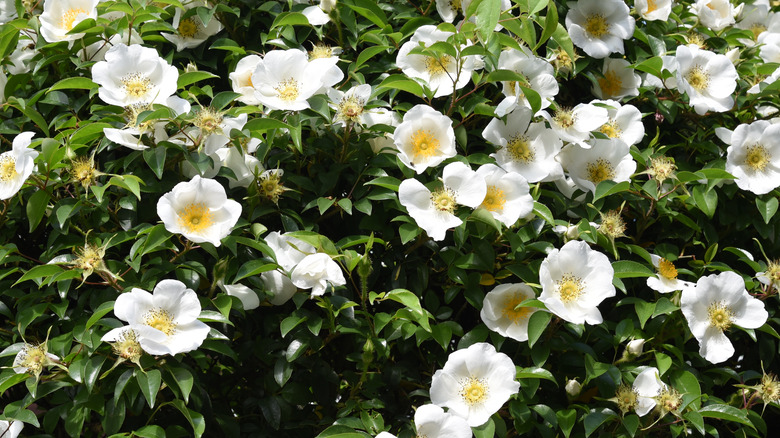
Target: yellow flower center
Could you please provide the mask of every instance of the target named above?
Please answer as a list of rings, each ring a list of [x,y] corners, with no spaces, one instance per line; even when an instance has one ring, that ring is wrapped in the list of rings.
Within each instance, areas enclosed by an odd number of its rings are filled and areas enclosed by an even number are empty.
[[[664,258],[659,261],[658,270],[659,274],[663,277],[669,280],[675,280],[678,275],[676,268],[672,262]]]
[[[18,174],[16,170],[16,161],[14,157],[9,154],[0,156],[0,182],[7,182],[15,178]]]
[[[118,340],[111,345],[116,354],[125,359],[128,359],[136,363],[144,351],[142,349],[138,341],[136,331],[129,329],[121,333]]]
[[[717,302],[710,305],[707,311],[710,325],[722,331],[727,330],[733,323],[733,319],[734,315],[730,308],[722,302]]]
[[[433,204],[435,209],[442,212],[453,213],[457,204],[456,205],[455,194],[451,189],[445,187],[436,191],[432,192],[430,199]]]
[[[686,76],[687,81],[694,90],[701,92],[705,90],[708,86],[710,81],[710,77],[709,73],[705,71],[699,66],[695,66],[690,70]]]
[[[438,151],[439,145],[439,141],[430,130],[419,129],[413,133],[411,137],[412,149],[412,153],[415,160],[422,158],[428,158],[434,156]]]
[[[503,190],[502,190],[496,186],[490,185],[492,186],[488,186],[486,195],[481,205],[479,205],[489,211],[499,213],[503,212],[506,201],[506,196]]]
[[[658,7],[655,1],[653,0],[647,0],[647,9],[645,13],[648,14],[656,10],[657,10]]]
[[[286,190],[281,182],[281,172],[277,172],[269,171],[262,174],[258,185],[259,189],[259,194],[277,204],[280,197],[284,192]]]
[[[679,392],[674,389],[667,387],[660,392],[656,398],[657,408],[664,412],[671,412],[676,411],[680,407],[682,402],[682,398]]]
[[[297,81],[291,78],[289,78],[278,83],[278,85],[274,88],[278,95],[279,99],[287,102],[291,102],[296,100],[299,96],[299,85]]]
[[[39,376],[43,369],[43,368],[47,361],[46,350],[44,344],[34,345],[26,344],[22,351],[23,356],[19,366],[26,368],[27,372],[36,376]]]
[[[535,151],[530,146],[528,138],[522,135],[516,135],[507,142],[506,148],[512,159],[526,164],[532,162],[535,157]]]
[[[446,73],[451,64],[455,60],[450,56],[445,54],[438,57],[427,56],[425,59],[426,70],[431,77],[435,77],[442,74]]]
[[[68,31],[72,30],[76,23],[77,18],[82,15],[87,15],[87,12],[85,10],[78,8],[71,8],[64,12],[61,19],[61,28],[65,29]]]
[[[195,16],[192,16],[185,19],[181,20],[177,29],[179,35],[185,38],[194,38],[198,32],[200,27],[199,23],[196,20]]]
[[[755,39],[757,40],[759,35],[767,30],[766,26],[760,23],[755,23],[749,28],[753,34]]]
[[[557,111],[553,121],[561,127],[565,129],[569,128],[574,125],[575,120],[575,116],[572,110],[562,109]]]
[[[141,73],[134,73],[127,75],[120,80],[128,96],[131,96],[135,98],[140,98],[146,95],[152,89],[152,83],[150,79]]]
[[[203,108],[198,113],[193,123],[197,127],[201,129],[205,133],[212,133],[221,131],[220,127],[223,120],[222,114],[211,108]]]
[[[190,233],[203,231],[212,225],[213,221],[210,210],[202,203],[192,203],[185,206],[179,213],[178,222],[180,226]]]
[[[315,45],[309,53],[309,59],[311,60],[315,59],[328,58],[333,55],[333,51],[331,47],[320,43],[320,44]]]
[[[488,398],[489,389],[484,379],[474,378],[476,377],[471,377],[461,384],[460,394],[466,404],[472,406],[483,403]]]
[[[173,317],[167,310],[156,308],[147,312],[143,319],[145,324],[164,333],[169,336],[175,332],[177,326],[173,321]]]
[[[599,158],[597,161],[591,162],[586,166],[587,176],[588,180],[596,184],[600,182],[614,178],[614,169],[609,161]]]
[[[602,14],[590,14],[586,19],[584,28],[587,33],[596,38],[600,38],[601,37],[609,32],[609,25],[605,18]]]
[[[752,171],[761,172],[765,170],[771,159],[770,155],[765,147],[761,145],[755,145],[747,147],[747,153],[745,159],[745,163]]]
[[[511,320],[516,324],[529,318],[534,311],[533,307],[516,307],[527,298],[519,293],[517,293],[506,299],[503,304],[502,313],[503,316]]]
[[[780,401],[780,384],[774,374],[770,373],[771,374],[763,374],[761,382],[757,389],[758,394],[762,399],[766,403],[776,402]]]
[[[610,97],[619,95],[622,87],[622,80],[616,72],[612,70],[608,70],[604,75],[604,77],[598,78],[598,83],[605,97]]]
[[[556,283],[560,300],[564,303],[569,303],[576,300],[577,298],[581,296],[584,290],[584,284],[580,278],[569,274],[564,274]]]
[[[622,131],[615,120],[610,120],[609,122],[601,126],[602,127],[598,130],[605,135],[610,138],[619,138],[622,133]]]
[[[636,391],[630,386],[622,385],[618,390],[616,395],[617,403],[619,408],[624,414],[635,407],[636,407],[638,395]]]
[[[361,114],[363,113],[364,107],[364,101],[354,96],[344,98],[339,104],[337,112],[337,119],[347,121],[356,122]]]
[[[774,260],[776,261],[769,261],[766,271],[765,271],[767,276],[773,284],[780,284],[780,261]]]
[[[613,239],[624,236],[624,233],[626,229],[626,225],[621,216],[619,211],[615,210],[611,210],[601,214],[601,223],[599,227],[599,230],[608,237]]]

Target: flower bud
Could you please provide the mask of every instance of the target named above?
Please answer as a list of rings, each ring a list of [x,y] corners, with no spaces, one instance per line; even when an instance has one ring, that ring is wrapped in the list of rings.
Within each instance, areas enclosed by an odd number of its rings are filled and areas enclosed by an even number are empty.
[[[568,395],[572,397],[576,397],[580,394],[582,387],[582,385],[575,379],[571,379],[566,383],[565,388],[566,391]]]
[[[629,342],[626,347],[626,351],[633,356],[638,356],[642,354],[645,341],[644,339],[636,339]]]

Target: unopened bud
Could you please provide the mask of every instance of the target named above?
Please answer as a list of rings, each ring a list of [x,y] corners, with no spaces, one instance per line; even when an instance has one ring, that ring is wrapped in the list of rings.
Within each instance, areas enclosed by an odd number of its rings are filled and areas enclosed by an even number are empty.
[[[630,341],[627,345],[626,350],[630,355],[637,356],[641,355],[643,352],[643,346],[646,340],[642,339],[637,339]]]
[[[575,379],[571,379],[566,383],[565,388],[566,391],[568,395],[572,397],[576,397],[580,394],[582,387],[582,385]]]

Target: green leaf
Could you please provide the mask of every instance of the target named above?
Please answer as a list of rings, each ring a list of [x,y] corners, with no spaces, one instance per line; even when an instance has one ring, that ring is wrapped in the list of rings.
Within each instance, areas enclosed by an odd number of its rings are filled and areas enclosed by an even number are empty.
[[[693,198],[696,205],[708,218],[712,218],[718,203],[718,195],[716,190],[707,190],[706,185],[697,185],[692,192]]]
[[[193,429],[194,435],[196,438],[200,438],[205,432],[205,421],[202,414],[188,408],[182,400],[174,400],[169,403],[174,405],[186,418]]]
[[[18,280],[13,284],[15,285],[27,280],[33,280],[41,278],[48,277],[61,272],[64,270],[61,266],[54,264],[46,264],[35,266],[29,270]]]
[[[272,30],[278,27],[285,26],[297,25],[306,26],[311,26],[307,18],[302,13],[296,12],[283,12],[277,16],[272,25],[270,29]]]
[[[577,417],[577,413],[575,409],[570,408],[565,410],[558,410],[556,413],[558,424],[565,437],[568,438],[576,422]]]
[[[588,437],[600,426],[605,422],[618,418],[617,414],[610,409],[605,408],[600,410],[592,409],[584,418],[585,437]]]
[[[621,192],[626,191],[630,188],[630,182],[625,181],[618,183],[614,181],[609,180],[605,180],[598,183],[595,192],[593,202],[598,201],[597,200],[610,195]]]
[[[201,71],[195,71],[191,72],[187,72],[180,74],[177,81],[177,85],[178,89],[182,89],[187,86],[207,79],[220,77],[209,72]]]
[[[307,317],[301,317],[297,315],[292,315],[285,318],[280,324],[280,328],[281,336],[284,337],[294,328],[304,322],[309,318]]]
[[[244,128],[252,132],[256,132],[257,131],[261,132],[270,130],[275,129],[293,129],[290,125],[275,119],[268,117],[264,117],[262,118],[256,118],[249,121],[244,125]]]
[[[267,261],[260,259],[254,259],[256,260],[251,260],[245,263],[239,268],[233,281],[234,284],[248,277],[258,275],[262,273],[276,269],[276,264],[267,262]]]
[[[425,330],[430,332],[431,330],[428,320],[428,313],[423,310],[418,296],[406,289],[395,289],[389,292],[388,292],[381,298],[378,301],[390,300],[398,302],[406,307],[417,317],[417,321]]]
[[[145,161],[157,177],[158,179],[162,179],[165,164],[167,148],[163,147],[153,147],[143,150],[143,157]]]
[[[180,367],[172,369],[171,373],[180,389],[185,402],[188,402],[188,399],[194,384],[194,379],[192,374],[187,369]]]
[[[755,428],[752,423],[748,420],[746,411],[724,404],[712,404],[714,405],[703,406],[698,412],[704,417],[713,418],[735,422],[748,426],[755,430]]]
[[[701,389],[699,379],[689,371],[682,370],[678,370],[672,373],[670,381],[673,387],[681,393],[683,397],[683,406],[680,407],[682,411],[686,405],[690,405],[693,409],[699,409],[701,402]]]
[[[558,384],[555,378],[551,372],[543,368],[537,367],[527,367],[529,368],[524,368],[518,371],[515,378],[522,379],[526,379],[531,378],[548,380],[554,383],[558,386]]]
[[[166,436],[165,431],[160,426],[154,425],[148,425],[150,426],[145,426],[133,432],[133,435],[143,438],[165,438]]]
[[[98,85],[89,78],[83,77],[74,77],[70,78],[62,79],[49,88],[47,92],[58,90],[69,89],[81,89],[90,90],[94,88],[98,88]]]
[[[28,199],[26,208],[29,224],[29,231],[31,232],[36,229],[43,217],[46,211],[46,208],[50,199],[49,193],[44,190],[38,190]]]
[[[366,48],[361,51],[357,57],[356,61],[353,66],[351,66],[352,69],[357,70],[365,63],[371,58],[381,53],[386,51],[392,47],[384,45],[379,45],[377,46],[371,46]]]
[[[137,372],[135,376],[142,393],[146,399],[150,407],[153,408],[155,404],[156,397],[161,385],[162,379],[160,370],[153,369],[146,372]]]
[[[474,12],[476,18],[477,30],[484,42],[489,39],[498,23],[501,10],[501,0],[476,0],[472,3],[478,3]],[[470,4],[468,10],[472,9]]]
[[[85,326],[85,330],[88,330],[90,328],[105,315],[109,312],[113,310],[115,301],[102,302],[90,317],[87,322]]]
[[[760,198],[756,198],[756,206],[759,212],[764,220],[765,224],[769,224],[770,219],[775,215],[778,209],[778,200],[776,197],[772,197],[765,201]]]
[[[383,88],[388,89],[396,89],[408,92],[420,97],[424,95],[422,86],[420,84],[404,75],[397,74],[391,75],[386,78],[377,86],[377,91]]]
[[[648,267],[644,264],[627,260],[621,260],[611,263],[615,273],[615,277],[620,278],[652,277],[656,274]]]
[[[540,203],[535,201],[534,204],[533,210],[535,214],[545,220],[549,225],[555,226],[554,217],[550,209],[544,205]]]
[[[347,426],[341,425],[335,425],[329,427],[314,438],[364,438],[367,436],[357,432],[353,429]]]
[[[547,327],[552,317],[552,314],[545,311],[536,311],[529,317],[528,328],[528,344],[530,348],[537,342]]]

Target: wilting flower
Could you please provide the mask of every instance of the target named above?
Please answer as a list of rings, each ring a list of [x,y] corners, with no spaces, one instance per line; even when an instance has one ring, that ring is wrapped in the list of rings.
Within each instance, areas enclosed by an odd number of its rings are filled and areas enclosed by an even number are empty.
[[[656,405],[656,398],[667,386],[660,380],[658,368],[652,367],[648,367],[641,372],[636,378],[633,383],[633,389],[637,396],[637,402],[634,409],[639,417],[643,416],[649,413]]]
[[[443,240],[448,229],[458,226],[463,222],[454,213],[458,204],[474,208],[481,204],[485,197],[487,188],[484,178],[480,177],[465,164],[458,162],[453,162],[444,167],[442,180],[443,186],[439,189],[432,192],[416,179],[405,179],[399,186],[399,200],[419,226],[427,232],[429,236],[435,240]]]
[[[163,342],[166,336],[152,327],[144,326],[133,327],[129,326],[124,326],[112,330],[105,334],[101,339],[101,341],[110,343],[114,352],[118,357],[119,362],[128,360],[141,367],[140,363],[140,359],[145,351],[139,342],[141,332],[146,338],[155,339],[159,342]]]
[[[283,193],[288,190],[281,181],[281,178],[285,172],[281,169],[270,169],[262,172],[257,179],[258,194],[262,197],[275,203],[276,204]]]
[[[152,294],[139,288],[120,294],[114,305],[114,313],[116,317],[128,323],[128,327],[121,327],[111,330],[103,336],[103,340],[116,342],[128,328],[135,330],[136,340],[147,353],[154,355],[160,355],[184,353],[197,349],[205,339],[210,329],[207,325],[197,319],[201,311],[201,306],[196,293],[178,280],[167,279],[161,281],[156,285]]]
[[[530,306],[518,307],[524,300],[535,298],[535,292],[525,283],[501,284],[486,294],[480,316],[482,320],[488,328],[502,335],[522,342],[528,340],[528,324],[530,316],[539,309]]]
[[[112,105],[125,106],[139,104],[143,105],[158,104],[166,104],[167,99],[177,91],[178,70],[159,56],[156,50],[138,45],[127,46],[123,44],[118,44],[110,49],[105,56],[105,61],[98,62],[92,66],[92,80],[100,86],[98,93],[101,100]]]
[[[312,289],[311,296],[320,296],[324,294],[329,283],[333,286],[340,286],[346,284],[342,271],[338,264],[332,259],[330,255],[323,253],[308,254],[299,262],[298,262],[290,274],[291,280],[294,285],[301,289]]]
[[[725,137],[730,145],[727,149],[727,156],[725,170],[736,177],[736,183],[740,189],[749,191],[759,195],[766,194],[780,186],[780,125],[771,123],[763,120],[759,120],[752,123],[738,125],[730,136]]]
[[[200,17],[196,14],[183,18],[187,10],[200,6],[208,7],[207,1],[197,0],[188,3],[184,3],[184,9],[177,8],[175,12],[172,25],[177,31],[175,34],[167,33],[162,33],[161,35],[176,46],[176,51],[181,51],[188,48],[193,48],[198,46],[204,42],[210,37],[221,31],[223,27],[216,16],[212,16],[207,25],[204,24]]]
[[[33,149],[28,148],[35,133],[31,132],[22,132],[15,137],[12,144],[12,150],[0,154],[0,200],[8,199],[15,195],[21,188],[24,183],[31,174],[34,168],[34,161],[39,153]]]
[[[666,21],[670,13],[671,13],[673,1],[671,0],[635,0],[635,6],[636,10],[642,18],[648,21],[656,21],[654,20]]]
[[[651,260],[658,272],[656,277],[648,277],[646,281],[649,288],[661,293],[667,293],[683,289],[692,285],[692,283],[678,279],[678,272],[673,263],[670,261],[654,254],[650,254]]]
[[[700,23],[705,26],[714,31],[718,31],[723,29],[728,26],[732,25],[736,22],[734,18],[737,13],[729,0],[698,0],[691,8],[698,18]]]
[[[484,179],[487,186],[487,191],[484,199],[479,206],[489,211],[494,218],[510,228],[519,218],[524,217],[531,213],[533,209],[533,199],[529,192],[529,184],[521,174],[514,172],[508,172],[493,164],[488,163],[480,166],[476,174]]]
[[[606,58],[611,53],[624,53],[623,41],[633,36],[635,21],[629,14],[629,7],[621,0],[580,0],[573,3],[565,19],[566,27],[570,35],[573,44],[581,48],[589,55],[597,59]]]
[[[178,233],[195,243],[208,242],[219,247],[221,239],[227,236],[235,225],[242,211],[241,205],[235,201],[227,199],[225,190],[220,183],[214,180],[202,178],[196,175],[191,181],[178,183],[172,190],[161,197],[157,204],[157,211],[167,230],[172,233]]]
[[[689,104],[693,107],[697,114],[702,115],[708,111],[723,112],[730,110],[734,103],[734,99],[731,95],[735,89],[738,75],[733,64],[726,56],[691,46],[679,45],[676,51],[677,70],[676,74],[678,90],[687,94],[689,98]]]
[[[464,418],[470,427],[477,427],[487,422],[490,416],[499,410],[511,395],[518,392],[520,385],[515,379],[516,372],[514,364],[509,356],[496,351],[495,347],[487,343],[476,343],[465,349],[461,349],[450,354],[443,368],[436,371],[433,376],[430,391],[431,402],[439,406],[449,408],[449,412]]]
[[[115,143],[129,148],[135,150],[143,150],[150,147],[143,143],[143,139],[144,135],[148,135],[152,144],[156,144],[166,140],[184,145],[188,143],[184,141],[179,141],[181,135],[169,138],[168,134],[165,129],[168,121],[148,120],[139,124],[137,123],[138,117],[142,112],[151,109],[151,106],[145,103],[140,103],[127,106],[124,113],[127,123],[125,127],[120,129],[116,128],[104,128],[103,131],[106,138]],[[183,114],[189,113],[191,106],[189,102],[177,96],[171,96],[165,100],[165,104],[171,111],[173,117]]]
[[[464,418],[445,411],[440,407],[433,404],[429,404],[418,407],[414,416],[414,420],[416,431],[418,437],[435,438],[469,438],[473,436],[471,428]]]
[[[343,74],[336,64],[339,58],[320,58],[309,61],[305,52],[295,49],[287,50],[274,50],[267,53],[257,65],[255,70],[251,77],[251,82],[255,89],[255,98],[261,103],[271,109],[298,111],[311,107],[307,101],[310,97],[321,92],[324,87],[332,86],[343,78]]]
[[[694,286],[683,288],[681,296],[681,309],[687,321],[691,332],[700,344],[699,354],[711,363],[720,363],[731,357],[736,351],[724,332],[734,325],[749,329],[759,328],[766,322],[768,315],[763,302],[749,295],[745,288],[745,283],[741,276],[731,271],[701,277]]]
[[[639,92],[638,88],[641,83],[641,78],[625,59],[609,58],[604,59],[601,77],[597,77],[592,90],[595,95],[601,99],[619,99],[629,96],[637,96]]]
[[[559,88],[553,67],[547,60],[534,55],[527,49],[522,46],[520,50],[514,49],[502,50],[499,56],[498,68],[517,72],[526,78],[527,82],[526,86],[537,92],[541,98],[541,109],[548,108],[554,98],[558,94]],[[495,108],[495,113],[500,117],[513,111],[518,105],[532,108],[519,84],[515,81],[502,81],[502,90],[506,98]]]
[[[59,366],[59,358],[55,355],[48,352],[47,342],[35,345],[29,344],[25,342],[22,348],[15,357],[12,366],[14,372],[18,374],[28,373],[34,376],[38,379],[44,368],[50,366]]]
[[[68,35],[68,32],[85,19],[90,18],[97,19],[97,11],[96,7],[100,0],[45,0],[42,14],[40,16],[40,32],[45,41],[52,43],[62,41],[73,41],[81,38],[85,34],[81,33]]]
[[[607,257],[603,254],[591,249],[584,241],[569,241],[560,249],[553,249],[542,262],[539,271],[540,282],[543,290],[539,298],[550,311],[566,321],[578,324],[601,324],[602,316],[597,307],[603,300],[616,294],[615,288],[612,284],[614,271]]]
[[[429,106],[420,104],[413,107],[404,115],[402,123],[394,130],[394,142],[399,152],[398,156],[401,161],[419,174],[429,167],[436,166],[446,159],[456,155],[454,130],[452,126],[452,120]]]
[[[569,174],[576,185],[584,191],[588,190],[594,193],[599,182],[609,180],[617,182],[628,181],[636,169],[636,163],[630,154],[628,144],[617,138],[606,139],[597,139],[590,141],[593,145],[590,149],[586,149],[576,144],[571,144],[564,147],[559,155],[560,161],[564,168]]]

